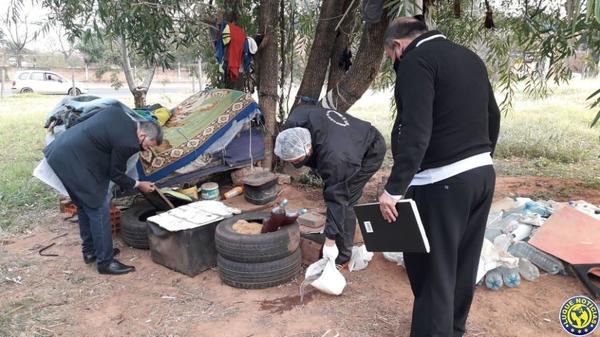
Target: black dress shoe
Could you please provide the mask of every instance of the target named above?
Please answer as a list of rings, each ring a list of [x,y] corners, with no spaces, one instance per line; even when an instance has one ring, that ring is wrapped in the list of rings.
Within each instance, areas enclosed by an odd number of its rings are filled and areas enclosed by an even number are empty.
[[[84,254],[83,257],[85,264],[90,264],[96,261],[96,258],[95,253],[90,253],[88,254]],[[121,251],[117,248],[114,248],[113,251],[113,257],[118,255],[120,252]]]
[[[103,266],[98,266],[97,268],[99,273],[102,274],[117,275],[124,274],[135,271],[135,267],[122,264],[122,263],[115,259],[113,259],[113,261],[107,265]]]

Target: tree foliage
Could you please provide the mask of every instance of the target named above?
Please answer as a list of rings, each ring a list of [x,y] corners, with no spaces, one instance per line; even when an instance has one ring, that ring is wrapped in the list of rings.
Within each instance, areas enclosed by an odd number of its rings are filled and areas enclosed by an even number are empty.
[[[505,112],[511,109],[515,91],[519,86],[531,97],[545,97],[552,93],[548,88],[549,83],[565,83],[573,76],[569,64],[578,49],[587,49],[596,61],[600,55],[600,19],[595,16],[598,6],[593,0],[586,1],[572,0],[559,1],[503,0],[495,2],[495,6],[486,7],[487,1],[473,0],[456,0],[452,1],[425,1],[429,6],[426,10],[430,23],[453,41],[466,46],[476,51],[483,57],[497,89],[502,97],[500,104]],[[393,77],[389,75],[390,67],[386,66],[380,75],[378,87],[386,87],[392,83]],[[395,9],[394,13],[401,12],[406,4],[406,0],[389,0],[388,5]],[[485,28],[485,17],[489,10],[493,19],[495,28]],[[600,90],[589,98],[595,100],[596,106],[600,105]]]
[[[504,111],[510,111],[516,88],[522,88],[532,97],[544,97],[550,94],[548,83],[563,83],[571,78],[571,69],[568,64],[578,49],[586,49],[596,65],[600,52],[600,0],[456,0],[450,1],[428,0],[386,0],[385,8],[391,17],[416,14],[423,11],[431,25],[444,33],[449,38],[476,51],[484,58],[498,93],[503,97],[499,100]],[[35,0],[50,11],[49,22],[61,24],[71,36],[84,40],[94,34],[100,39],[124,40],[133,57],[147,66],[172,67],[178,49],[187,49],[201,58],[212,85],[222,85],[222,79],[214,58],[213,35],[216,23],[221,19],[237,22],[250,35],[268,33],[258,31],[257,23],[261,6],[259,0],[117,0]],[[283,96],[290,92],[290,84],[298,79],[306,80],[307,72],[302,70],[309,60],[311,48],[315,43],[322,45],[322,41],[315,41],[315,33],[325,4],[337,5],[336,15],[323,19],[339,21],[341,17],[340,6],[345,0],[280,0],[280,12],[284,21],[279,23],[279,86],[278,95]],[[356,57],[359,50],[359,34],[367,27],[360,19],[360,11],[349,11],[355,22],[349,47]],[[389,62],[384,62],[374,87],[387,89],[393,82],[393,73]],[[7,18],[17,22],[24,0],[11,0],[12,6]],[[596,91],[589,98],[591,106],[600,107],[600,91]],[[280,119],[284,119],[287,108],[287,98],[282,98],[279,105]],[[328,65],[318,72],[327,72]],[[331,58],[330,67],[334,60],[330,55],[322,55]],[[346,5],[361,1],[347,1]],[[328,43],[337,43],[335,38]]]

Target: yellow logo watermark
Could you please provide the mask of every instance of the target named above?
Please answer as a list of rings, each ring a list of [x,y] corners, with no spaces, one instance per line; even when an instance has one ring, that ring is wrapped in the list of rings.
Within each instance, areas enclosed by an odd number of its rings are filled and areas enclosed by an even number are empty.
[[[584,336],[592,333],[597,328],[599,315],[599,310],[597,304],[587,297],[583,296],[574,296],[566,301],[561,308],[559,316],[559,320],[565,331],[575,336]]]

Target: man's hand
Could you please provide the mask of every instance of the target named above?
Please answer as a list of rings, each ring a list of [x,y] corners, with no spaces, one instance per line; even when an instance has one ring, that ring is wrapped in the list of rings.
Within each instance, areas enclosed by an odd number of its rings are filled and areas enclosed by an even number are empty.
[[[147,193],[153,192],[155,190],[155,186],[154,183],[147,181],[140,181],[137,188],[142,192]]]
[[[327,258],[333,260],[331,261],[335,261],[336,257],[338,256],[339,252],[334,240],[328,239],[327,238],[323,247],[323,258]]]
[[[380,208],[383,218],[390,223],[395,222],[398,216],[398,211],[397,213],[396,205],[397,201],[386,193],[383,193],[379,199],[380,204]]]

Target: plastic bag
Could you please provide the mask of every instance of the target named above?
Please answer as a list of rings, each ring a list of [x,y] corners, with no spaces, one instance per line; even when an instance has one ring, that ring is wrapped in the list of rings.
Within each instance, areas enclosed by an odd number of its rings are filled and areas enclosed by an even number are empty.
[[[394,262],[401,266],[404,266],[404,262],[403,253],[401,252],[383,252],[383,257],[387,260],[391,262]]]
[[[338,271],[333,260],[323,258],[308,266],[305,275],[305,280],[313,280],[309,283],[317,289],[325,293],[332,295],[340,295],[343,291],[346,285],[346,280],[339,270]]]
[[[509,268],[518,268],[518,258],[512,256],[512,255],[496,246],[490,241],[484,238],[484,241],[481,253],[479,262],[477,275],[476,280],[478,284],[488,271],[492,270],[500,266],[503,266]]]
[[[367,267],[373,256],[373,253],[367,251],[365,245],[355,246],[352,249],[352,255],[348,265],[349,271],[356,271],[364,269]]]

